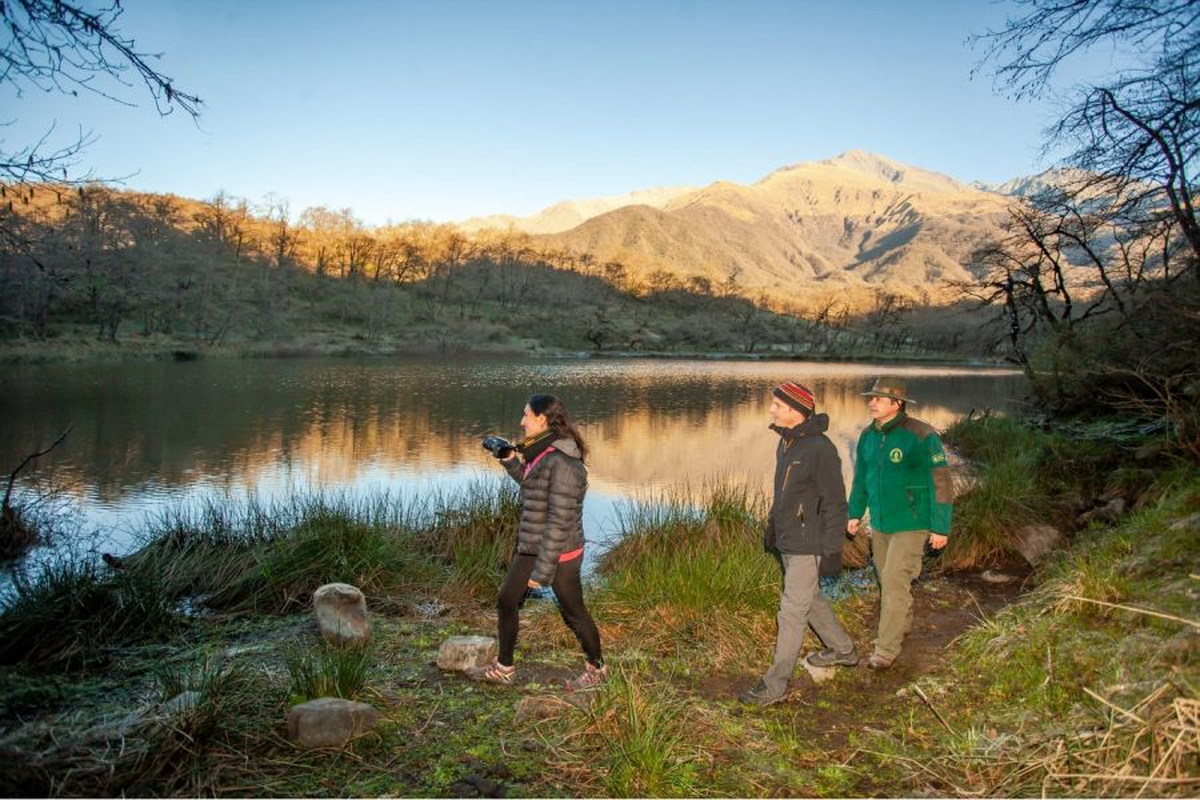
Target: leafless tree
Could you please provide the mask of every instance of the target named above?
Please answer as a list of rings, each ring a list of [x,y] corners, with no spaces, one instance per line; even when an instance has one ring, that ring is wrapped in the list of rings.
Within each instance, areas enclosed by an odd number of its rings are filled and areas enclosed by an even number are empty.
[[[27,91],[52,92],[74,95],[87,91],[130,106],[134,103],[117,94],[140,80],[149,93],[159,114],[168,115],[178,108],[194,118],[200,114],[201,98],[179,88],[172,79],[151,64],[159,55],[140,50],[132,39],[119,32],[117,24],[122,11],[119,1],[90,12],[80,4],[58,0],[6,0],[0,3],[0,24],[7,36],[0,50],[0,84],[12,84],[19,96]],[[55,127],[51,122],[41,140],[12,150],[0,149],[0,177],[18,183],[54,181],[72,183],[91,181],[91,174],[72,175],[85,148],[96,140],[91,132],[80,131],[71,144],[51,145]]]
[[[1079,83],[1059,99],[1067,111],[1048,131],[1044,152],[1068,152],[1065,163],[1084,171],[1086,177],[1068,190],[1081,205],[1100,194],[1108,197],[1108,214],[1128,226],[1145,225],[1156,227],[1165,215],[1180,229],[1179,243],[1190,251],[1182,268],[1195,272],[1200,261],[1200,230],[1193,201],[1198,191],[1193,179],[1200,162],[1200,5],[1190,0],[1017,0],[1024,13],[1001,28],[973,37],[974,44],[984,46],[984,58],[977,69],[991,68],[998,85],[1018,99],[1051,93],[1056,72],[1074,57],[1094,47],[1120,45],[1142,55],[1141,59],[1105,77],[1102,83]]]

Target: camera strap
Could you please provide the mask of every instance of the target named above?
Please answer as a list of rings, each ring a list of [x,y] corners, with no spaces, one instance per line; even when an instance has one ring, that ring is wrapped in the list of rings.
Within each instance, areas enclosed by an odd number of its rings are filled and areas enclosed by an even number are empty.
[[[555,451],[554,447],[550,446],[536,456],[533,461],[526,465],[523,475],[523,478],[527,478],[534,467],[548,454]]]

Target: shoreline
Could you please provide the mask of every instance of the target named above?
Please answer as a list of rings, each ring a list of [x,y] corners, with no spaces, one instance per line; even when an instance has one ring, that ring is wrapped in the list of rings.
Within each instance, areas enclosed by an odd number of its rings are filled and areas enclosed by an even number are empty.
[[[25,342],[0,344],[0,366],[122,363],[156,361],[190,362],[203,360],[240,361],[319,359],[352,359],[557,360],[629,360],[833,363],[873,363],[920,366],[956,366],[1019,369],[1003,359],[949,353],[911,354],[850,352],[846,353],[799,353],[780,351],[749,353],[730,351],[574,351],[566,349],[482,344],[450,348],[413,344],[389,347],[366,347],[358,345],[301,345],[278,342],[270,343],[209,346],[177,341],[140,341],[133,339],[115,343],[80,340],[49,343]]]

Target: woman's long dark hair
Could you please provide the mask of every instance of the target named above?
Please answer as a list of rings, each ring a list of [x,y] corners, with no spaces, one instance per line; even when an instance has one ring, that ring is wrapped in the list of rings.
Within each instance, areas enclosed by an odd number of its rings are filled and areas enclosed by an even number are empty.
[[[571,438],[579,448],[581,461],[586,461],[588,450],[586,443],[574,424],[565,405],[557,396],[549,394],[537,394],[530,397],[528,401],[528,406],[534,414],[545,416],[550,430],[558,436]]]

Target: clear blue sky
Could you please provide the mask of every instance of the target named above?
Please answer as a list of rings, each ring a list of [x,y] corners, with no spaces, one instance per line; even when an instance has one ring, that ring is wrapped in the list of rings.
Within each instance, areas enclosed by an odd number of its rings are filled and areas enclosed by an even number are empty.
[[[39,137],[53,120],[68,135],[81,126],[101,136],[86,157],[99,176],[128,175],[127,187],[206,199],[222,189],[257,202],[270,192],[288,199],[295,214],[311,204],[353,209],[369,225],[414,218],[444,220],[498,212],[528,214],[561,199],[623,193],[640,188],[730,180],[749,183],[784,165],[862,148],[964,180],[1001,181],[1045,168],[1037,159],[1041,129],[1053,115],[1048,104],[1017,104],[995,94],[989,77],[969,78],[978,56],[963,42],[970,33],[1002,22],[1009,6],[974,0],[887,2],[551,2],[315,2],[126,0],[119,28],[146,50],[162,52],[161,69],[206,103],[198,125],[181,112],[161,120],[139,86],[118,92],[138,105],[128,108],[91,96],[0,92],[0,119],[16,121],[0,131],[7,148]]]

